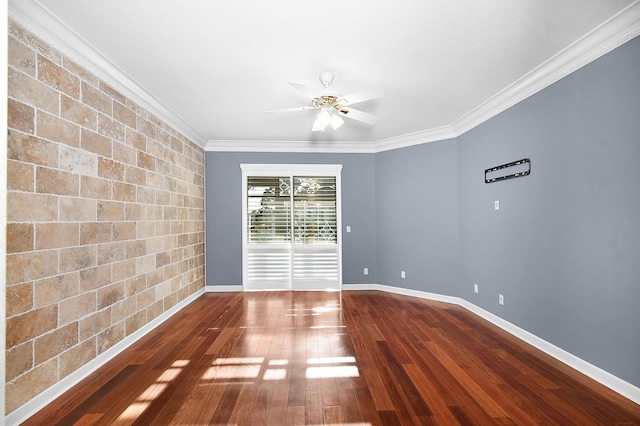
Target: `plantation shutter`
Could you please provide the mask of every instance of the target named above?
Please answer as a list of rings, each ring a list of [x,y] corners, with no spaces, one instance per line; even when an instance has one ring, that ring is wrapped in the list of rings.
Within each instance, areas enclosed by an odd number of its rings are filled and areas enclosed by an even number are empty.
[[[340,283],[339,204],[339,166],[319,169],[316,165],[298,166],[311,169],[312,173],[307,175],[293,172],[278,174],[276,169],[271,171],[269,165],[243,165],[243,208],[244,212],[243,249],[243,286],[249,290],[274,289],[340,289]]]

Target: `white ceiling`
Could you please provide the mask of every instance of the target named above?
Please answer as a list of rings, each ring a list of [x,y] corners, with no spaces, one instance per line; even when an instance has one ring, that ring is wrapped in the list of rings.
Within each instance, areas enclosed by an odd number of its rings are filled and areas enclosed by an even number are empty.
[[[204,146],[266,146],[288,141],[313,141],[315,145],[364,144],[447,138],[467,129],[563,76],[548,74],[563,69],[565,74],[605,51],[600,45],[611,37],[600,25],[614,17],[620,28],[620,11],[626,8],[623,27],[637,27],[640,17],[638,2],[631,0],[322,0],[234,0],[10,0],[9,15],[50,42],[88,67],[128,94],[136,95],[143,104]],[[268,110],[308,105],[309,100],[286,83],[295,80],[315,90],[323,89],[317,76],[326,69],[337,75],[331,88],[343,94],[372,86],[383,88],[385,97],[355,106],[380,118],[373,127],[349,119],[339,130],[328,129],[324,135],[310,131],[315,111],[275,114],[264,114]],[[581,47],[580,57],[561,60]]]

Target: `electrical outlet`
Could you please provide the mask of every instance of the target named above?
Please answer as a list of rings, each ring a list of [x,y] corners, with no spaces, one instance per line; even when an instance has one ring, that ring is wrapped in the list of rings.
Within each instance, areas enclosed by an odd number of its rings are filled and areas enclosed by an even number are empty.
[[[494,208],[496,211],[500,210],[500,204],[499,200],[495,200],[494,203]]]
[[[404,278],[402,279],[406,278],[406,274],[405,271],[401,271],[401,278]]]
[[[477,283],[474,283],[474,293],[479,293],[479,288]]]
[[[347,225],[346,228],[346,232],[349,233],[351,232],[351,226]]]
[[[369,271],[368,268],[365,267],[363,273],[365,274],[363,275],[368,275]]]
[[[504,305],[504,296],[501,294],[499,294],[499,303],[500,305]]]

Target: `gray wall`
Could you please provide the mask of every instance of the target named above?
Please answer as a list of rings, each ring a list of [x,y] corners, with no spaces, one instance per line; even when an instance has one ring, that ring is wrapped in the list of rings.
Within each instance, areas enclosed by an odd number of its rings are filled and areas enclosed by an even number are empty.
[[[640,38],[637,38],[458,138],[458,187],[463,280],[461,297],[636,385],[640,385]],[[531,176],[490,184],[483,183],[484,169],[526,157],[532,160]],[[498,306],[498,293],[505,294],[505,306]],[[472,292],[474,281],[480,285],[479,295]],[[494,200],[500,200],[500,211],[494,211]]]
[[[383,284],[460,297],[633,384],[640,387],[640,38],[635,39],[454,140],[437,142],[375,154],[281,154],[207,153],[207,285],[241,284],[241,163],[343,163],[343,225],[352,225],[353,233],[343,235],[343,282]],[[531,176],[485,185],[484,169],[526,157],[532,160]],[[505,295],[505,306],[498,305],[498,293]],[[370,276],[362,276],[362,267],[370,267]],[[500,200],[500,211],[494,211],[494,200]],[[480,293],[473,293],[473,283],[479,283]],[[399,277],[401,269],[407,272],[406,280]]]
[[[457,174],[457,157],[455,141],[442,141],[379,153],[375,158],[377,253],[378,283],[447,295],[456,295],[460,294]],[[406,271],[406,278],[402,279],[400,273]]]
[[[342,212],[343,232],[346,225],[351,225],[351,233],[342,233],[343,267],[343,283],[354,284],[376,282],[374,162],[374,154],[320,154],[298,153],[244,153],[206,152],[207,177],[206,202],[207,238],[206,242],[207,264],[207,285],[242,285],[242,215],[241,172],[240,163],[288,164],[342,164]],[[369,267],[369,276],[363,276],[363,267]]]

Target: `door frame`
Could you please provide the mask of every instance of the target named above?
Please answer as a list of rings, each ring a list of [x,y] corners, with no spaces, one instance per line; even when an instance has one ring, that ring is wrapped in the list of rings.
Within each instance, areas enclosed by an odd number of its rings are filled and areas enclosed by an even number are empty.
[[[265,164],[244,163],[240,164],[242,172],[242,263],[242,283],[243,291],[252,291],[261,289],[247,289],[248,276],[247,265],[248,252],[247,207],[248,209],[247,190],[247,177],[252,176],[288,176],[292,178],[296,176],[328,176],[335,177],[336,181],[336,219],[337,241],[338,269],[338,290],[342,290],[342,224],[341,201],[341,176],[342,164]],[[289,290],[306,290],[303,288],[297,289],[293,287],[293,277],[291,277]],[[295,244],[292,237],[291,245],[292,251]],[[292,264],[292,273],[293,275],[293,262]]]

